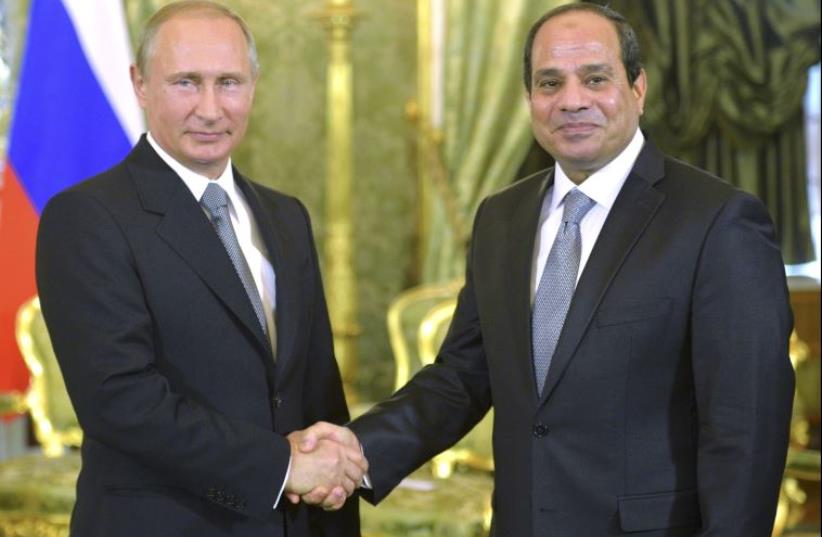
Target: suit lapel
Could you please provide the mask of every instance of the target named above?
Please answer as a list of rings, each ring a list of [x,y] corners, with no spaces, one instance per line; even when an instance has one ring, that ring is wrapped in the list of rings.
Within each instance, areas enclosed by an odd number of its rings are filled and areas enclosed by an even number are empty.
[[[540,407],[549,397],[571,360],[582,338],[586,332],[603,297],[618,270],[664,200],[664,195],[652,186],[662,177],[664,170],[664,158],[652,143],[647,141],[634,167],[622,188],[605,222],[576,288],[550,367],[540,402]]]
[[[144,209],[164,216],[155,231],[197,274],[252,335],[255,341],[263,348],[268,347],[256,316],[243,286],[221,242],[200,206],[183,182],[162,160],[143,137],[129,157],[128,163]]]
[[[282,371],[293,353],[296,324],[298,318],[297,311],[299,303],[297,295],[298,283],[295,279],[299,274],[293,263],[292,256],[286,255],[286,239],[283,233],[286,225],[278,219],[278,215],[269,208],[270,204],[261,199],[260,194],[253,184],[239,174],[235,169],[234,175],[244,194],[255,219],[269,255],[269,260],[274,268],[276,281],[276,296],[275,319],[277,335],[276,364],[278,370]]]
[[[543,172],[544,179],[538,182],[538,191],[528,190],[524,198],[514,203],[514,210],[508,230],[509,234],[506,244],[507,253],[499,258],[506,260],[509,271],[510,292],[508,296],[511,301],[503,311],[512,312],[509,326],[513,333],[512,341],[516,346],[510,356],[529,358],[525,360],[516,359],[512,361],[519,379],[518,385],[533,387],[529,390],[535,406],[537,402],[532,354],[531,337],[531,286],[534,243],[537,233],[543,200],[545,193],[553,182],[553,171],[549,171],[547,175]]]

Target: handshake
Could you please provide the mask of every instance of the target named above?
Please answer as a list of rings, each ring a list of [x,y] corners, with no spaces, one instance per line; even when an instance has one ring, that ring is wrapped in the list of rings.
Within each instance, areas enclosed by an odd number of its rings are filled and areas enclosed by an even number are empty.
[[[341,508],[347,499],[360,485],[368,469],[368,463],[362,452],[361,446],[355,434],[347,428],[324,422],[319,422],[303,430],[293,432],[287,436],[291,447],[291,467],[285,487],[285,496],[294,504],[301,502],[319,506],[326,510],[336,510]]]

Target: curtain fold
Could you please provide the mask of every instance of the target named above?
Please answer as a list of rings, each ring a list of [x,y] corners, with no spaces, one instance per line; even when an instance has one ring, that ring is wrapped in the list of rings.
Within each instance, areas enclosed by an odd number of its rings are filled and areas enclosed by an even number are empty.
[[[449,0],[447,4],[447,27],[445,41],[445,69],[443,142],[440,147],[441,185],[430,190],[432,194],[428,246],[424,255],[422,275],[423,282],[445,281],[461,275],[464,269],[465,247],[473,216],[481,200],[494,191],[511,182],[529,150],[532,138],[522,79],[522,45],[529,26],[543,13],[568,0],[505,0]]]
[[[820,60],[820,0],[798,0],[614,0],[611,7],[624,14],[636,29],[643,53],[649,84],[643,126],[664,151],[703,168],[760,197],[768,207],[776,224],[785,263],[803,263],[813,258],[807,200],[807,175],[802,107],[808,69]]]

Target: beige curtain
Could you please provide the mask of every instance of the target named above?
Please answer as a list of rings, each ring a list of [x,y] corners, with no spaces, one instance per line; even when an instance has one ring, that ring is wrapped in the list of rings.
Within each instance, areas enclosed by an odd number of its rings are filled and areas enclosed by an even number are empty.
[[[428,236],[422,239],[427,248],[424,253],[422,276],[423,282],[437,282],[460,276],[464,269],[465,248],[476,208],[485,196],[512,182],[531,145],[532,139],[522,77],[522,45],[529,27],[540,15],[567,0],[448,0],[447,7],[445,50],[443,140],[439,150],[441,173],[432,174],[439,183],[429,190],[430,221],[426,227]]]

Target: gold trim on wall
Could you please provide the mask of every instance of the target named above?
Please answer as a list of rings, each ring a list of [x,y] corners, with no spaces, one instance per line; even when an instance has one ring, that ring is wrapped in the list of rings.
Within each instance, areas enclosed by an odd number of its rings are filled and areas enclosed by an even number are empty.
[[[418,248],[417,257],[418,265],[416,273],[422,275],[422,264],[429,247],[428,241],[431,218],[431,169],[430,164],[432,160],[430,139],[432,110],[433,48],[432,39],[432,0],[418,0],[417,5],[417,91],[416,100],[409,109],[409,115],[416,127],[417,167],[418,177],[418,215],[417,220]]]
[[[356,277],[354,266],[354,245],[352,211],[353,169],[353,104],[351,46],[351,34],[359,14],[350,0],[326,0],[323,9],[315,15],[327,29],[329,59],[327,73],[326,119],[327,143],[326,199],[325,204],[326,212],[324,254],[327,278],[326,292],[333,333],[335,353],[339,364],[347,398],[350,404],[357,400],[354,388],[357,349],[356,342],[361,330],[358,320],[358,307]]]

